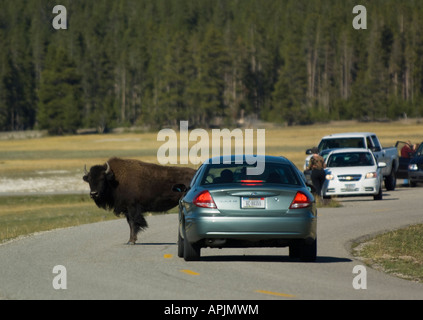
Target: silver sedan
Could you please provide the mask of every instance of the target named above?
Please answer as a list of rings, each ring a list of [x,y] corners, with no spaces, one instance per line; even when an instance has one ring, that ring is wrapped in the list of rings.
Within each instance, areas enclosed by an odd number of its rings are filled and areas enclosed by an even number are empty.
[[[210,159],[200,167],[189,186],[179,185],[174,186],[174,191],[182,192],[179,208],[179,223],[178,256],[183,258],[187,261],[200,259],[201,248],[208,247],[214,248],[233,247],[284,247],[289,246],[289,255],[293,258],[298,258],[302,261],[315,261],[317,250],[317,237],[316,233],[317,215],[315,200],[305,183],[305,178],[292,162],[283,157],[263,156],[264,170],[259,175],[248,173],[252,166],[244,155],[241,162],[236,156],[232,156],[229,162],[222,157]]]

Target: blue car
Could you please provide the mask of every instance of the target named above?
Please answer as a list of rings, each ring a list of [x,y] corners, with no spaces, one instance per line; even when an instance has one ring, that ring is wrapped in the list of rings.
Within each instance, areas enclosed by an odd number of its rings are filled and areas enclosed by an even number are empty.
[[[291,161],[283,157],[263,156],[264,168],[260,174],[252,173],[254,167],[246,156],[231,156],[229,160],[222,157],[209,159],[203,163],[192,180],[190,186],[174,185],[173,190],[183,193],[179,206],[178,256],[190,261],[200,259],[201,248],[248,247],[289,247],[289,257],[298,258],[302,261],[315,261],[317,250],[317,237],[316,233],[317,219],[317,211],[314,197],[306,185],[304,176]]]
[[[416,187],[417,183],[422,183],[423,181],[423,143],[421,143],[418,148],[409,162],[408,169],[408,175],[409,183],[411,187]]]

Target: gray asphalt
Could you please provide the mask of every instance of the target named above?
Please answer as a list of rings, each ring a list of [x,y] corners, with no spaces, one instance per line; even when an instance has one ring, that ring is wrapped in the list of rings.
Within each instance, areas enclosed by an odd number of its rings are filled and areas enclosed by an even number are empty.
[[[361,237],[417,223],[423,223],[421,188],[401,188],[395,191],[384,193],[384,201],[374,201],[369,198],[347,198],[342,201],[343,207],[320,209],[318,215],[318,260],[314,263],[302,263],[288,258],[288,248],[246,249],[202,249],[202,261],[188,263],[177,257],[177,214],[161,215],[146,217],[150,227],[139,235],[138,245],[130,246],[125,244],[129,235],[129,230],[126,220],[122,219],[36,234],[0,245],[0,299],[161,299],[168,300],[235,299],[240,300],[259,299],[286,299],[290,300],[313,299],[423,299],[423,285],[394,277],[366,267],[367,289],[353,289],[353,280],[357,275],[365,277],[363,273],[353,274],[353,267],[364,264],[350,254],[350,242]],[[53,268],[59,264],[66,268],[66,289],[56,289],[52,286],[65,276],[63,272],[53,273]]]

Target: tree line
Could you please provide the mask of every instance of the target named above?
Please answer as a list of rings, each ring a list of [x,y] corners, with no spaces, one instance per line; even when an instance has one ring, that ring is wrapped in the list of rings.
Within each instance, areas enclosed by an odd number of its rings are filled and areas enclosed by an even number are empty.
[[[178,125],[180,120],[188,120],[191,126],[207,128],[213,125],[235,126],[247,117],[290,125],[332,120],[357,119],[361,120],[396,119],[403,116],[420,117],[423,112],[423,2],[419,0],[385,0],[359,1],[367,10],[367,29],[356,30],[351,23],[355,16],[352,11],[357,2],[353,0],[183,0],[62,0],[60,4],[67,8],[67,30],[56,30],[53,26],[55,0],[0,0],[0,130],[46,129],[53,134],[73,133],[80,128],[96,128],[100,131],[123,126],[145,126],[152,129]]]

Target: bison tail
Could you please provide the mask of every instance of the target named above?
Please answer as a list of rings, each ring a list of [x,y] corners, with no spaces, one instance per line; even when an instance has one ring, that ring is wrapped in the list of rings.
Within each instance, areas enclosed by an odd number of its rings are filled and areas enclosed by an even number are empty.
[[[143,215],[144,214],[137,214],[134,218],[135,225],[141,230],[142,230],[148,227],[147,221],[146,220]]]

